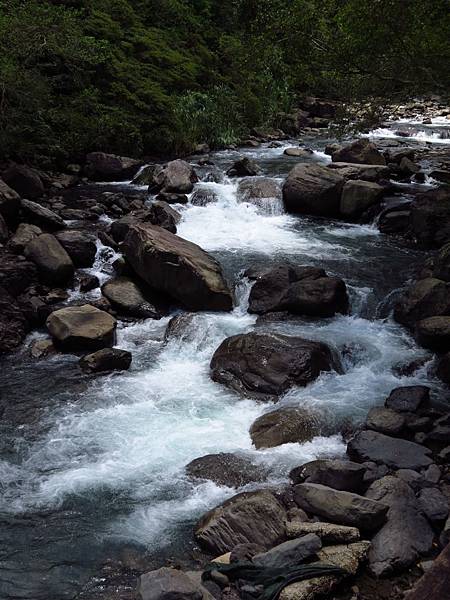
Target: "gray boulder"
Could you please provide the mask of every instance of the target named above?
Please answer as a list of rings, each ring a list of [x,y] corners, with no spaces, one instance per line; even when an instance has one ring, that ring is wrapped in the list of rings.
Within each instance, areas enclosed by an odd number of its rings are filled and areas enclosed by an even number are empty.
[[[156,200],[150,205],[148,221],[153,225],[157,225],[170,232],[176,234],[177,230],[177,225],[181,219],[180,213],[174,209],[166,202]]]
[[[48,330],[52,337],[56,346],[61,349],[67,351],[78,351],[89,350],[94,351],[106,347],[112,347],[115,342],[116,320],[109,314],[90,305],[84,305],[82,306],[73,306],[60,309],[50,314],[46,323]]]
[[[251,492],[245,492],[233,497],[204,515],[198,523],[195,529],[195,538],[200,545],[211,553],[220,554],[231,551],[238,544],[256,543],[265,548],[281,543],[285,537],[285,529],[286,511],[280,503],[270,491],[266,490]]]
[[[281,198],[281,190],[278,182],[273,179],[265,177],[251,177],[240,181],[238,187],[238,197],[243,201],[251,202],[258,199]]]
[[[383,155],[378,150],[375,145],[366,138],[362,138],[333,152],[332,157],[332,162],[345,162],[361,164],[385,165],[386,161]]]
[[[298,506],[310,514],[322,517],[334,523],[355,527],[367,531],[377,530],[384,522],[388,506],[380,502],[369,499],[354,493],[337,490],[320,484],[305,483],[294,486],[294,500]]]
[[[243,177],[250,176],[256,176],[261,173],[261,169],[257,163],[247,157],[243,157],[235,162],[232,166],[227,172],[228,175],[233,176]]]
[[[168,163],[164,166],[157,166],[153,174],[153,178],[148,191],[159,191],[166,194],[189,194],[193,189],[194,185],[198,180],[197,174],[192,166],[184,160],[177,159]]]
[[[280,568],[296,566],[315,555],[321,549],[322,545],[320,538],[315,533],[310,533],[300,537],[287,541],[279,545],[272,548],[268,551],[263,553],[257,554],[253,557],[252,562],[257,565],[269,568]]]
[[[400,413],[388,408],[380,407],[373,407],[369,412],[365,424],[368,429],[376,431],[393,436],[399,435],[405,427],[406,423],[405,417]]]
[[[402,412],[415,413],[420,409],[428,406],[430,399],[430,388],[423,386],[402,386],[392,390],[385,402],[385,407],[398,412]]]
[[[139,286],[132,280],[126,277],[123,276],[107,281],[102,287],[103,294],[119,312],[138,318],[153,318],[158,319],[162,317],[165,312],[162,307],[161,299],[157,298],[155,293],[151,294],[149,292],[145,294]]]
[[[254,464],[247,458],[231,453],[220,453],[207,455],[193,460],[186,467],[186,473],[190,478],[211,480],[218,485],[237,488],[244,486],[250,483],[264,481],[267,477],[267,470]]]
[[[309,462],[293,469],[289,475],[294,484],[303,483],[318,483],[339,490],[355,492],[360,492],[364,485],[364,477],[366,469],[363,465],[349,461],[333,459],[322,459]]]
[[[316,164],[300,163],[291,170],[283,186],[283,200],[287,212],[332,217],[338,216],[342,189],[344,184],[344,179],[340,174],[328,168]]]
[[[340,212],[343,217],[351,219],[356,219],[362,215],[367,210],[378,202],[383,194],[384,188],[378,184],[374,182],[354,180],[349,180],[344,184],[340,205]]]
[[[65,285],[70,281],[74,274],[74,265],[69,255],[56,238],[51,234],[43,234],[29,241],[24,250],[24,255],[36,264],[40,276],[44,282],[53,285]]]
[[[219,263],[211,256],[198,246],[161,228],[149,225],[132,225],[124,242],[124,253],[127,260],[135,272],[149,285],[154,289],[167,294],[181,303],[191,310],[206,310],[229,311],[233,306],[233,299],[232,294],[225,280]]]
[[[250,436],[254,445],[257,449],[273,447],[288,443],[304,443],[310,441],[314,437],[320,434],[322,424],[319,414],[299,408],[282,408],[277,410],[264,414],[253,422],[250,429]]]
[[[164,567],[157,570],[146,573],[139,577],[138,584],[136,592],[137,596],[137,600],[203,600],[204,598],[202,589],[186,574],[175,569]]]
[[[429,449],[414,442],[388,436],[375,431],[362,431],[355,436],[347,445],[347,452],[351,459],[361,462],[370,461],[387,466],[394,469],[411,469],[416,470],[428,466],[434,461],[430,458],[431,452]]]
[[[329,347],[323,343],[274,333],[267,334],[250,333],[235,335],[223,341],[214,354],[210,363],[212,379],[225,385],[246,396],[268,399],[278,396],[294,385],[304,386],[317,378],[321,372],[341,369]]]
[[[403,481],[395,477],[387,476],[372,484],[365,496],[374,501],[381,502],[389,506],[386,522],[372,540],[372,545],[369,554],[370,571],[378,577],[390,575],[395,572],[409,567],[414,564],[420,555],[428,553],[432,547],[434,534],[426,519],[422,516],[418,502],[412,489]]]
[[[86,355],[80,359],[79,364],[81,369],[86,372],[91,373],[128,370],[132,361],[132,356],[130,352],[124,350],[112,348],[104,348],[93,353]]]
[[[76,267],[83,268],[91,267],[94,263],[97,251],[96,240],[95,236],[87,232],[74,230],[67,230],[62,232],[57,233],[56,237],[68,254]]]
[[[449,514],[449,504],[446,498],[438,488],[430,487],[426,487],[419,492],[418,499],[418,503],[420,508],[427,518],[432,523],[438,523],[446,520]]]

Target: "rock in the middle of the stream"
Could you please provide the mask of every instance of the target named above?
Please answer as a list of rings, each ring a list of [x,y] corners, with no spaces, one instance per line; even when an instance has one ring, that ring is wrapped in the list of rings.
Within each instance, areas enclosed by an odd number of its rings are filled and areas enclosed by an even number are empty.
[[[340,366],[327,345],[323,343],[274,333],[257,334],[259,333],[240,334],[225,339],[215,352],[211,361],[211,376],[213,380],[222,383],[246,396],[262,399],[271,399],[285,392],[293,385],[306,385],[317,378],[322,371],[340,370]]]
[[[232,294],[225,280],[219,263],[211,256],[197,245],[171,233],[159,227],[145,224],[134,224],[129,230],[123,245],[125,257],[136,273],[149,285],[154,289],[167,294],[180,302],[190,310],[206,310],[229,311],[233,306],[233,299]]]

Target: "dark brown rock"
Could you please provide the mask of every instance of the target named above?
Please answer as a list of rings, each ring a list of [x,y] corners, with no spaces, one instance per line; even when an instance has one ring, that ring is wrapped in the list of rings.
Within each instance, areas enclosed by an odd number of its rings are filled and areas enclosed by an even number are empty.
[[[155,292],[152,293],[148,290],[144,290],[135,283],[132,279],[123,276],[107,281],[102,287],[102,293],[119,312],[138,318],[153,318],[158,319],[162,317],[165,312],[162,301]]]
[[[44,194],[44,186],[38,172],[31,168],[24,165],[12,164],[7,170],[3,172],[2,177],[6,184],[16,191],[21,196],[25,198],[32,199],[38,198]]]
[[[428,405],[430,400],[430,389],[426,386],[404,386],[393,389],[385,402],[385,407],[395,411],[400,412],[414,413]]]
[[[28,243],[24,251],[25,256],[34,262],[38,269],[39,275],[43,282],[52,285],[65,285],[71,280],[74,274],[74,266],[71,259],[66,251],[59,242],[56,237],[51,234],[42,234]]]
[[[90,350],[94,351],[106,347],[113,347],[115,340],[116,320],[109,314],[90,305],[84,305],[82,306],[74,306],[60,309],[50,314],[47,320],[47,327],[57,347],[66,351],[76,351]]]
[[[253,482],[265,481],[267,473],[263,468],[253,464],[249,459],[232,453],[220,453],[207,455],[193,460],[186,467],[186,473],[191,478],[211,480],[218,485],[223,486],[238,488]]]
[[[83,268],[91,267],[94,263],[97,251],[96,240],[94,236],[87,232],[74,230],[70,229],[56,234],[56,237],[68,254],[76,267]]]
[[[288,443],[303,443],[309,441],[315,436],[320,435],[322,423],[319,414],[300,408],[282,408],[277,410],[264,414],[253,422],[250,429],[250,435],[253,443],[257,449],[273,447]]]
[[[92,152],[86,156],[86,164],[84,168],[85,175],[91,179],[98,181],[115,181],[131,179],[135,175],[142,163],[134,159],[101,152]]]
[[[128,370],[132,361],[132,356],[130,352],[124,350],[112,348],[104,348],[82,357],[79,362],[80,368],[84,371],[90,373]]]
[[[22,199],[21,202],[21,212],[25,221],[46,230],[53,232],[66,227],[63,219],[51,210],[33,201]]]

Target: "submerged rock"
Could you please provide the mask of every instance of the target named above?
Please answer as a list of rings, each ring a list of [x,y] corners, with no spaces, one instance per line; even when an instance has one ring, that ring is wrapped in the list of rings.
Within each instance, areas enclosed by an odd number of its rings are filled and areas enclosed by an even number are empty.
[[[90,305],[84,305],[82,306],[74,306],[60,309],[50,314],[47,320],[47,327],[57,347],[65,351],[69,351],[97,350],[106,347],[114,346],[115,340],[116,320],[109,314]]]
[[[219,485],[224,486],[238,488],[253,482],[265,481],[268,472],[263,468],[253,464],[249,459],[232,453],[221,453],[207,455],[193,460],[186,467],[186,473],[190,478],[207,479],[212,481]]]
[[[340,368],[329,347],[323,343],[274,333],[266,334],[250,333],[236,335],[224,340],[215,352],[211,361],[211,376],[213,380],[222,383],[244,395],[265,399],[282,394],[293,385],[306,385],[317,378],[321,372]]]
[[[285,540],[285,527],[286,511],[272,493],[266,490],[251,492],[244,492],[233,497],[204,515],[200,520],[195,529],[195,538],[200,545],[211,553],[220,554],[231,551],[238,544],[256,543],[265,548],[273,546]]]
[[[80,359],[79,364],[81,369],[86,372],[92,373],[112,371],[120,371],[129,369],[132,361],[132,356],[129,351],[112,348],[104,348],[93,353],[86,355]]]
[[[124,253],[127,260],[137,274],[154,289],[167,294],[180,302],[191,310],[209,310],[228,311],[232,309],[233,303],[232,294],[224,278],[220,265],[216,260],[197,245],[155,226],[135,224],[131,226],[124,243]]]

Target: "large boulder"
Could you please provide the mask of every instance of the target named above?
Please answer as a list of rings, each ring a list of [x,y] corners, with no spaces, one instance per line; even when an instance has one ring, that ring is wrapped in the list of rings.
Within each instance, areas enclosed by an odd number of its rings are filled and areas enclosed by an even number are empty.
[[[309,514],[322,517],[334,523],[351,526],[366,531],[376,530],[383,524],[388,508],[386,504],[366,498],[354,493],[334,489],[320,484],[308,483],[295,485],[293,491],[295,503]]]
[[[33,199],[42,196],[45,190],[42,180],[37,171],[24,165],[12,164],[7,170],[3,172],[2,177],[6,184],[16,191],[20,196]]]
[[[14,223],[17,219],[20,209],[20,198],[19,194],[4,182],[3,179],[0,179],[0,213],[3,217],[7,223]]]
[[[134,159],[101,152],[91,152],[86,157],[86,163],[84,169],[84,174],[91,179],[98,181],[115,181],[131,179],[136,174],[142,163]]]
[[[65,351],[78,351],[89,350],[94,351],[106,347],[112,347],[115,342],[116,320],[109,314],[91,305],[85,305],[81,306],[73,306],[60,309],[50,314],[46,323],[48,329],[54,341],[56,346]]]
[[[176,194],[187,194],[192,192],[194,185],[198,180],[197,174],[192,166],[184,160],[177,159],[168,163],[163,167],[159,166],[154,170],[152,181],[149,187],[149,191],[160,191],[167,194],[175,193]]]
[[[9,240],[8,247],[12,252],[19,254],[23,254],[25,248],[27,244],[37,237],[43,233],[41,229],[34,225],[26,223],[20,223],[11,239]]]
[[[44,282],[53,285],[65,285],[71,280],[74,274],[74,266],[71,258],[55,236],[51,234],[42,234],[29,242],[24,249],[25,256],[36,264],[41,278]]]
[[[418,470],[428,466],[434,461],[430,458],[431,452],[428,448],[411,441],[391,437],[375,431],[366,430],[359,433],[349,441],[347,448],[347,452],[351,459],[361,462],[370,461],[379,464],[383,464],[394,469],[409,469]]]
[[[256,176],[261,173],[261,169],[257,163],[247,157],[242,157],[242,158],[234,162],[231,168],[227,172],[228,175],[241,177]]]
[[[211,480],[218,485],[223,486],[238,488],[253,482],[265,481],[268,473],[262,468],[254,464],[248,459],[242,456],[230,453],[220,453],[207,455],[193,460],[186,467],[186,473],[190,478]]]
[[[15,299],[6,288],[0,287],[0,355],[10,352],[18,347],[25,338],[29,328],[29,324],[23,312]]]
[[[400,413],[388,408],[382,407],[373,407],[368,413],[365,424],[368,429],[380,432],[388,435],[395,436],[399,435],[405,427],[406,423],[405,417]]]
[[[358,180],[349,180],[344,184],[340,205],[340,212],[343,217],[350,219],[357,219],[366,211],[371,207],[380,201],[384,188],[377,183],[373,182]]]
[[[140,210],[132,211],[119,219],[112,222],[110,226],[110,234],[113,240],[118,244],[124,241],[132,225],[147,224],[152,224],[150,218],[150,210],[146,208]]]
[[[285,528],[286,510],[269,490],[261,490],[253,492],[245,492],[233,497],[204,515],[197,524],[195,530],[195,538],[200,545],[211,553],[220,554],[231,551],[236,545],[252,543],[268,548],[280,543],[285,539]]]
[[[257,449],[273,447],[288,443],[303,443],[311,440],[321,432],[321,422],[320,418],[316,413],[300,408],[283,408],[264,414],[253,422],[250,428],[250,436],[254,445]]]
[[[414,413],[428,405],[430,398],[430,388],[426,386],[401,386],[403,387],[394,388],[385,402],[385,407],[398,412],[405,412]]]
[[[91,267],[94,263],[97,251],[96,240],[95,236],[87,232],[72,230],[67,230],[56,234],[56,237],[68,254],[76,267],[85,268]]]
[[[390,172],[388,167],[383,165],[362,164],[358,164],[346,162],[332,162],[326,166],[337,173],[346,180],[360,180],[372,182],[376,182],[385,179],[389,179]]]
[[[378,577],[390,575],[394,572],[407,568],[414,564],[418,557],[422,554],[428,553],[432,548],[434,535],[430,526],[421,513],[419,504],[413,491],[408,484],[400,479],[391,476],[387,476],[372,483],[365,496],[374,501],[380,502],[388,506],[387,521],[372,540],[372,544],[369,554],[370,571]]]
[[[148,225],[134,225],[130,228],[124,243],[124,254],[129,263],[138,275],[153,288],[174,298],[191,310],[207,310],[230,311],[233,306],[233,299],[232,294],[225,280],[219,263],[211,256],[198,246],[161,228]]]
[[[139,318],[153,318],[158,319],[162,317],[165,312],[162,305],[161,298],[158,298],[156,293],[148,290],[144,291],[132,280],[126,277],[122,276],[108,281],[102,286],[102,293],[118,311],[127,315]]]
[[[394,315],[395,319],[399,322],[412,328],[417,321],[433,316],[450,314],[450,283],[434,278],[429,277],[418,281],[408,288],[400,302],[395,306]]]
[[[364,476],[367,470],[363,465],[349,461],[334,459],[322,459],[309,462],[293,469],[289,475],[294,484],[303,483],[318,483],[338,490],[354,492],[360,492],[364,485]]]
[[[323,343],[274,333],[267,334],[249,333],[235,335],[223,341],[215,352],[211,361],[211,376],[213,380],[222,383],[244,395],[265,399],[280,395],[294,385],[304,386],[317,378],[321,372],[340,368],[329,347]]]
[[[136,593],[137,600],[204,600],[204,595],[201,587],[194,582],[187,574],[175,569],[166,567],[163,567],[157,570],[145,573],[139,577]]]
[[[444,186],[434,189],[417,196],[412,204],[411,211],[411,229],[421,247],[427,248],[440,247],[446,243],[450,238],[450,186]]]
[[[370,546],[370,542],[366,541],[356,542],[357,543],[335,545],[323,548],[318,553],[318,559],[323,563],[336,566],[341,568],[346,572],[348,576],[355,575],[358,571],[360,564],[366,560]],[[293,583],[285,587],[281,592],[279,596],[279,600],[312,600],[316,598],[327,598],[334,588],[341,582],[344,577],[336,575],[326,575]]]
[[[95,352],[82,357],[79,362],[80,368],[87,373],[91,373],[115,371],[121,371],[129,369],[132,361],[132,356],[129,351],[112,348],[103,348]]]
[[[295,213],[333,217],[338,216],[342,189],[344,184],[344,179],[339,173],[320,165],[308,163],[300,163],[291,170],[283,186],[283,199],[285,207],[288,212]]]
[[[49,231],[54,231],[65,228],[66,226],[62,218],[51,210],[33,201],[22,199],[21,202],[21,212],[25,221]]]
[[[386,161],[383,155],[378,151],[377,147],[366,138],[362,138],[333,152],[332,157],[332,162],[345,162],[361,164],[386,165]]]
[[[450,316],[432,316],[418,322],[416,328],[416,334],[419,344],[433,351],[445,353],[450,351]]]
[[[247,178],[240,181],[238,187],[238,197],[243,201],[251,202],[260,199],[281,198],[281,191],[279,183],[274,179],[263,177],[250,177],[252,178]]]
[[[159,226],[168,231],[175,234],[177,233],[177,225],[181,219],[180,213],[174,209],[165,201],[155,201],[150,205],[148,221],[153,225]]]
[[[277,568],[294,567],[302,563],[312,557],[321,549],[322,545],[320,538],[315,533],[309,533],[301,537],[289,540],[272,548],[266,552],[257,554],[252,558],[252,562],[259,566],[270,568]]]

